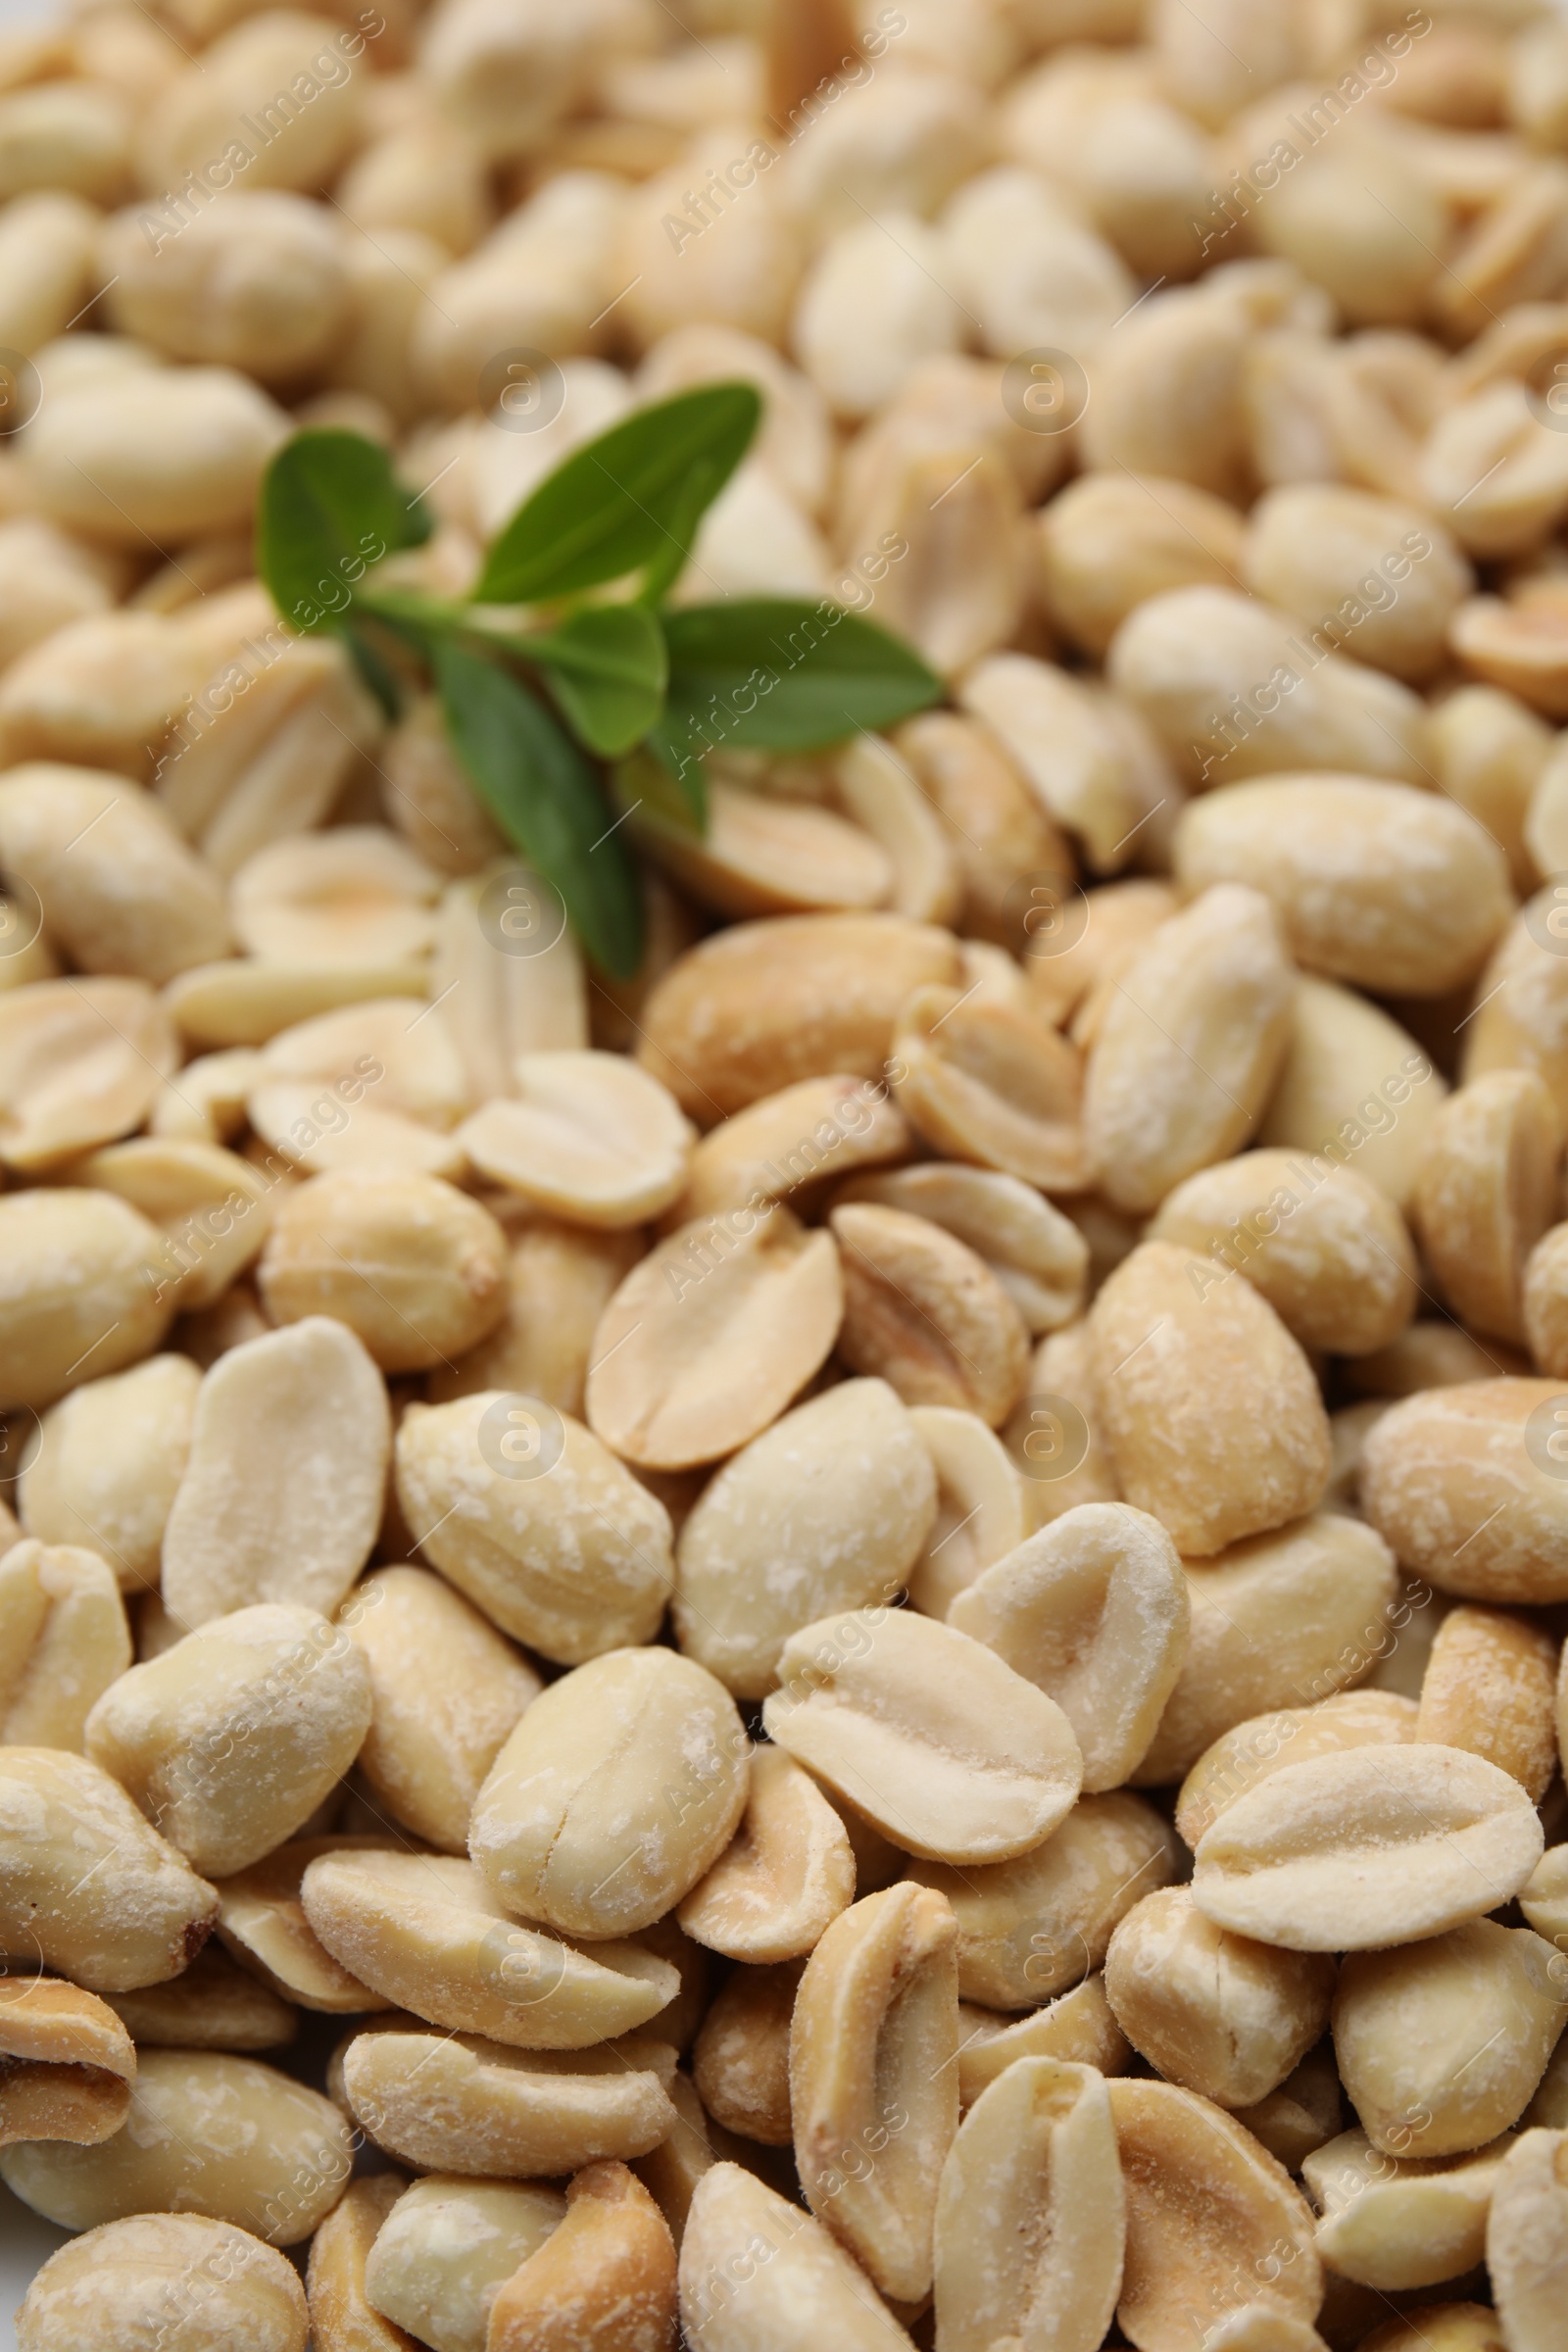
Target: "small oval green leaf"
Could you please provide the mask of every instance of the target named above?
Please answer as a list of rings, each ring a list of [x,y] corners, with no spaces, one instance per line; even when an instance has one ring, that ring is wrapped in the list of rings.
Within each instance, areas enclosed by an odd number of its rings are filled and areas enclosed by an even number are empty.
[[[943,698],[943,683],[908,646],[858,614],[831,603],[789,599],[737,599],[664,613],[670,671],[663,730],[696,753],[725,744],[782,752],[812,752],[861,731],[883,729]]]

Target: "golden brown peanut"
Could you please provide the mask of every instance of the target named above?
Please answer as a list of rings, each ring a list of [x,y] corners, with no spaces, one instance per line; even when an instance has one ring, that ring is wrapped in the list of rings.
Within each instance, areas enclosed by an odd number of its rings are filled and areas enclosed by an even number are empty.
[[[366,2262],[379,2229],[405,2187],[401,2175],[386,2173],[351,2181],[341,2201],[319,2226],[312,2241],[307,2272],[307,2290],[311,2316],[313,2343],[318,2352],[407,2352],[408,2340],[401,2329],[387,2326],[365,2298]]]
[[[189,851],[159,806],[122,776],[40,762],[14,766],[0,785],[0,847],[8,876],[28,886],[47,906],[49,930],[82,970],[132,974],[157,985],[186,967],[224,955],[229,941],[220,880]]]
[[[1121,2173],[1106,2084],[1092,2067],[1028,2056],[986,2089],[964,2120],[943,2169],[936,2218],[936,2309],[942,2343],[957,2352],[988,2352],[993,2343],[1010,2338],[1025,2352],[1059,2344],[1065,2352],[1090,2352],[1104,2336],[1120,2290],[1125,2228]]]
[[[621,1055],[591,1052],[522,1054],[514,1065],[519,1101],[493,1102],[465,1122],[458,1137],[476,1167],[538,1209],[596,1227],[620,1227],[645,1222],[670,1205],[684,1190],[692,1129],[665,1088]]]
[[[576,1665],[604,1650],[653,1639],[672,1584],[669,1520],[663,1506],[579,1423],[531,1397],[482,1392],[432,1407],[409,1406],[399,1430],[396,1450],[397,1494],[408,1529],[433,1565],[503,1632],[562,1663]]]
[[[306,1607],[266,1603],[210,1620],[159,1656],[124,1673],[99,1699],[86,1724],[89,1756],[119,1781],[152,1822],[202,1871],[223,1877],[258,1861],[298,1831],[353,1762],[371,1719],[370,1677],[363,1655],[341,1631]]]
[[[404,1828],[444,1853],[465,1853],[473,1800],[502,1743],[543,1685],[532,1668],[472,1605],[440,1579],[416,1566],[389,1566],[366,1578],[340,1612],[339,1623],[368,1661],[373,1714],[356,1764],[370,1788]]]
[[[1084,1098],[1085,1147],[1106,1197],[1128,1209],[1153,1209],[1180,1179],[1238,1151],[1255,1125],[1283,1062],[1290,1031],[1291,979],[1268,906],[1256,891],[1225,888],[1206,893],[1190,909],[1166,922],[1116,982],[1089,1057]]]
[[[599,1234],[542,1219],[531,1223],[512,1242],[507,1272],[507,1306],[502,1320],[488,1337],[447,1368],[437,1367],[427,1376],[426,1393],[432,1404],[483,1391],[501,1390],[537,1398],[581,1420],[585,1381],[594,1330],[605,1307],[643,1249],[640,1234]]]
[[[167,1014],[142,981],[98,976],[82,979],[34,981],[0,996],[0,1154],[11,1167],[33,1175],[74,1154],[113,1141],[141,1124],[161,1085],[172,1072],[177,1056]]]
[[[1315,2317],[1323,2289],[1310,2210],[1286,2174],[1233,2119],[1188,2090],[1158,2082],[1117,2080],[1108,2086],[1127,2199],[1127,2255],[1117,2318],[1123,2332],[1140,2352],[1172,2352],[1189,2341],[1195,2325],[1205,2328],[1261,2295],[1303,2322]]]
[[[1450,1611],[1437,1632],[1421,1688],[1416,1739],[1480,1754],[1517,1778],[1535,1802],[1541,1801],[1557,1764],[1556,1723],[1557,1646],[1543,1629],[1499,1611],[1462,1606]]]
[[[790,2029],[790,2097],[795,2150],[804,2191],[812,2211],[865,2267],[881,2292],[910,2302],[930,2291],[938,2180],[958,2124],[956,1926],[949,1902],[930,1888],[906,1883],[856,1902],[830,1926],[805,1967]]]
[[[1519,1784],[1491,1764],[1457,1749],[1413,1743],[1357,1747],[1287,1765],[1230,1804],[1200,1841],[1193,1885],[1198,1906],[1219,1925],[1299,1951],[1361,1950],[1402,1938],[1436,1936],[1499,1906],[1522,1888],[1539,1859],[1544,1841],[1540,1823]]]
[[[1054,617],[1089,654],[1103,658],[1121,622],[1137,606],[1167,590],[1194,584],[1235,584],[1242,569],[1244,533],[1233,507],[1183,479],[1146,478],[1114,470],[1083,474],[1039,512],[1038,548],[1046,599]]]
[[[895,1091],[900,1107],[926,1142],[941,1151],[1053,1190],[1080,1190],[1087,1170],[1078,1121],[1081,1070],[1074,1049],[1030,1008],[968,1000],[959,989],[935,986],[916,990],[901,1009],[894,1034]]]
[[[95,2145],[117,2132],[127,2118],[137,2059],[127,2032],[109,2004],[74,1985],[43,1977],[0,1976],[0,2144],[42,2138]]]
[[[982,1259],[964,1243],[924,1217],[870,1203],[850,1202],[832,1211],[830,1223],[842,1256],[845,1304],[838,1351],[855,1370],[884,1377],[908,1404],[940,1404],[973,1411],[992,1427],[1001,1424],[1013,1409],[1027,1375],[1028,1344],[1021,1314]]]
[[[1362,1507],[1405,1568],[1446,1592],[1488,1603],[1544,1602],[1568,1594],[1568,1495],[1558,1467],[1559,1429],[1552,1382],[1509,1376],[1427,1391],[1406,1397],[1383,1417],[1366,1441],[1360,1484]]]
[[[575,1669],[541,1693],[504,1744],[474,1806],[469,1850],[494,1891],[514,1912],[566,1932],[594,1936],[633,1932],[661,1918],[685,1896],[726,1848],[746,1808],[749,1742],[736,1708],[720,1683],[693,1661],[660,1647],[612,1650]]]
[[[1418,2345],[1431,2345],[1435,2352],[1503,2352],[1503,2338],[1494,2312],[1489,2307],[1463,2302],[1422,2305],[1377,2328],[1362,2342],[1373,2352],[1415,2352]]]
[[[907,1125],[880,1080],[875,1086],[845,1077],[808,1078],[758,1102],[709,1131],[692,1152],[686,1188],[676,1207],[682,1222],[791,1196],[801,1187],[905,1155],[910,1146]]]
[[[514,1923],[501,1910],[470,1862],[382,1849],[321,1854],[308,1864],[301,1882],[301,1901],[308,1923],[332,1959],[392,2003],[431,2022],[524,2048],[580,2048],[641,2026],[656,2017],[679,1988],[675,1971],[633,1944],[597,1943],[591,1956]]]
[[[1461,1074],[1467,1083],[1492,1070],[1513,1068],[1533,1070],[1543,1079],[1551,1094],[1561,1119],[1568,1114],[1568,1065],[1560,1042],[1560,1005],[1568,978],[1552,927],[1562,904],[1549,884],[1529,901],[1505,934],[1476,984],[1476,1011],[1466,1030]]]
[[[109,2002],[137,2045],[219,2050],[247,2054],[286,2047],[296,2038],[298,2011],[279,1994],[232,1961],[217,1940],[207,1943],[187,1969],[164,1984],[112,1995]]]
[[[1132,2051],[1105,1999],[1102,1976],[1096,1974],[1043,2007],[1015,2018],[959,2002],[959,2079],[961,2103],[966,2110],[1018,2058],[1045,2058],[1075,2065],[1091,2066],[1105,2076],[1125,2071]]]
[[[351,2112],[381,2147],[424,2169],[513,2180],[559,2177],[605,2156],[634,2157],[650,2151],[672,2129],[675,2118],[661,2076],[674,2071],[669,2045],[634,2036],[574,2052],[518,2051],[471,2034],[443,2035],[389,2029],[360,2033],[350,2043],[342,2067]]]
[[[639,1060],[666,1085],[690,1117],[710,1122],[805,1078],[840,1073],[871,1080],[881,1074],[900,1008],[915,988],[957,979],[957,950],[950,935],[892,914],[788,916],[730,927],[682,956],[659,983],[646,1004]]]
[[[192,2352],[218,2352],[242,2340],[251,2352],[306,2352],[309,2322],[304,2291],[294,2267],[271,2247],[236,2225],[188,2213],[144,2213],[104,2224],[59,2248],[37,2272],[17,2319],[19,2352],[103,2352],[142,2331],[150,2342],[172,2326]]]
[[[957,926],[966,937],[988,940],[1017,952],[1027,945],[1026,908],[1018,907],[1019,887],[1044,874],[1070,880],[1076,868],[1071,848],[1010,760],[985,729],[950,710],[924,713],[898,729],[891,740],[944,824],[964,889]]]
[[[1307,1360],[1275,1312],[1251,1286],[1230,1283],[1171,1243],[1146,1242],[1108,1278],[1091,1308],[1090,1327],[1096,1382],[1116,1475],[1130,1501],[1160,1519],[1184,1555],[1210,1556],[1236,1541],[1279,1526],[1313,1507],[1327,1483],[1331,1461],[1327,1420]]]
[[[552,2188],[438,2174],[416,2180],[405,2188],[377,2232],[365,2265],[365,2299],[383,2317],[447,2352],[484,2352],[488,2312],[501,2285],[547,2241],[566,2211],[564,2195]]]
[[[130,1635],[113,1572],[98,1552],[70,1546],[47,1546],[30,1540],[13,1544],[0,1558],[0,1743],[83,1751],[86,1718],[97,1700],[131,1662]]]
[[[356,1171],[316,1177],[288,1193],[279,1204],[259,1271],[259,1286],[270,1313],[282,1324],[327,1313],[354,1330],[384,1370],[423,1369],[462,1353],[494,1327],[505,1307],[505,1240],[488,1211],[435,1177]]]
[[[187,1628],[259,1600],[288,1601],[328,1613],[344,1598],[368,1556],[380,1520],[390,1446],[390,1418],[383,1382],[362,1344],[341,1322],[314,1316],[228,1349],[207,1373],[197,1397],[188,1461],[169,1513],[163,1544],[163,1592],[168,1607]]]
[[[1204,1750],[1183,1780],[1175,1811],[1176,1828],[1188,1845],[1195,1848],[1207,1829],[1236,1798],[1288,1762],[1361,1744],[1407,1742],[1416,1737],[1417,1701],[1387,1690],[1369,1689],[1337,1692],[1308,1706],[1279,1710],[1238,1723]]]
[[[586,1414],[594,1433],[627,1461],[651,1469],[684,1469],[719,1459],[762,1433],[820,1367],[837,1336],[843,1310],[843,1280],[831,1235],[807,1232],[782,1204],[694,1220],[663,1239],[626,1277],[599,1320],[586,1384]]]
[[[1480,2147],[1516,2123],[1536,2088],[1564,2024],[1560,1963],[1544,1937],[1527,1928],[1511,1930],[1484,1918],[1393,1951],[1354,1951],[1344,1960],[1334,2006],[1335,2052],[1346,2090],[1373,2146],[1399,2157],[1441,2157]]]
[[[185,1355],[156,1355],[125,1373],[84,1383],[45,1416],[36,1454],[24,1466],[18,1486],[22,1517],[28,1533],[49,1544],[84,1544],[105,1556],[127,1592],[157,1582],[164,1526],[186,1462],[200,1375]]]
[[[1190,1888],[1174,1887],[1146,1894],[1120,1923],[1107,1948],[1104,1976],[1106,1998],[1127,2039],[1166,2078],[1229,2109],[1250,2106],[1276,2089],[1319,2038],[1327,2023],[1336,1976],[1331,1958],[1317,1954],[1288,1953],[1217,1928],[1195,1909]]]
[[[220,1885],[218,1932],[224,1946],[248,1969],[289,2001],[325,2014],[355,2014],[387,2008],[386,1999],[356,1980],[326,1952],[306,1919],[300,1894],[304,1872],[319,1854],[388,1843],[379,1838],[332,1837],[296,1839]]]
[[[885,1381],[847,1381],[786,1414],[719,1469],[688,1516],[678,1539],[674,1622],[680,1646],[741,1698],[760,1699],[776,1684],[780,1651],[791,1635],[830,1613],[891,1602],[913,1567],[932,1530],[937,1477],[910,1415]]]
[[[1538,1242],[1524,1265],[1522,1321],[1531,1353],[1542,1372],[1559,1378],[1568,1360],[1568,1316],[1564,1313],[1565,1262],[1568,1258],[1568,1232],[1562,1224],[1553,1224]]]
[[[669,2229],[646,2188],[623,2165],[602,2162],[585,2167],[567,2185],[565,2216],[545,2243],[499,2289],[490,2309],[486,2352],[614,2352],[622,2344],[656,2347],[673,2343],[676,2324],[676,2255]]]
[[[1272,775],[1262,782],[1229,785],[1186,808],[1176,828],[1176,872],[1190,892],[1238,883],[1263,892],[1273,904],[1289,953],[1307,970],[1382,993],[1439,997],[1473,977],[1509,921],[1513,906],[1506,861],[1494,842],[1467,812],[1433,793],[1366,776]]]
[[[956,1864],[998,1862],[1035,1847],[1064,1819],[1078,1794],[1083,1763],[1067,1718],[1055,1702],[969,1637],[905,1610],[865,1609],[819,1621],[792,1635],[779,1659],[780,1688],[763,1703],[763,1723],[769,1737],[863,1812],[903,1850]]]
[[[1304,976],[1297,982],[1290,1043],[1281,1075],[1258,1132],[1259,1142],[1309,1155],[1342,1167],[1353,1158],[1357,1173],[1380,1187],[1401,1209],[1408,1209],[1418,1177],[1423,1144],[1448,1088],[1414,1039],[1357,993]]]
[[[1179,1848],[1168,1826],[1150,1804],[1126,1790],[1084,1796],[1050,1839],[1012,1861],[962,1871],[916,1860],[909,1875],[947,1894],[958,1921],[959,1990],[963,1999],[1001,2010],[1031,2008],[1077,1984],[1102,1964],[1112,1933],[1122,1917],[1147,1893],[1175,1878]]]
[[[1186,1651],[1190,1612],[1187,1586],[1174,1545],[1158,1522],[1125,1504],[1078,1505],[989,1568],[952,1602],[947,1622],[985,1644],[1058,1704],[1072,1726],[1084,1759],[1084,1788],[1094,1791],[1121,1786],[1141,1762],[1176,1684]]]
[[[1327,1183],[1319,1168],[1284,1151],[1255,1149],[1193,1175],[1166,1197],[1149,1230],[1150,1236],[1202,1254],[1223,1279],[1240,1272],[1259,1291],[1302,1348],[1351,1355],[1367,1353],[1390,1344],[1411,1320],[1419,1298],[1414,1253],[1403,1220],[1385,1193],[1351,1169],[1330,1165]]]
[[[861,2270],[821,2226],[735,2163],[715,2164],[697,2186],[682,2242],[679,2270],[681,2319],[689,2335],[713,2352],[804,2352],[813,2340],[830,2341],[845,2352],[908,2352],[910,2339],[883,2304]]]
[[[700,1943],[738,1961],[764,1964],[795,1958],[812,1949],[830,1923],[852,1902],[857,1887],[854,1855],[842,1821],[808,1776],[781,1750],[763,1744],[752,1751],[747,1807],[731,1844],[680,1904],[677,1915],[683,1932]]]
[[[1332,2272],[1385,2293],[1434,2285],[1467,2274],[1481,2258],[1491,2198],[1508,2142],[1504,2139],[1451,2161],[1399,2161],[1352,2130],[1307,2155],[1302,2169],[1309,2189],[1324,2215],[1316,2236],[1320,2257]]]
[[[1426,1142],[1414,1204],[1414,1218],[1426,1255],[1447,1298],[1465,1321],[1482,1333],[1518,1343],[1525,1339],[1522,1295],[1527,1258],[1553,1220],[1562,1136],[1557,1109],[1543,1080],[1529,1069],[1494,1070],[1466,1085],[1443,1106]]]
[[[91,2150],[43,2141],[22,2142],[0,2152],[0,2178],[33,2210],[74,2230],[136,2214],[172,2210],[206,2213],[212,2220],[232,2221],[241,2213],[270,2244],[291,2245],[309,2236],[342,2195],[353,2164],[348,2128],[329,2100],[254,2059],[213,2052],[147,2049],[140,2055],[128,2120],[120,2132]]]
[[[1495,2181],[1487,2225],[1486,2260],[1504,2342],[1528,2352],[1542,2352],[1551,2341],[1558,2323],[1561,2268],[1568,2253],[1568,2134],[1537,2129],[1525,2132],[1508,2151]]]
[[[152,1828],[119,1785],[93,1763],[61,1749],[0,1746],[0,1817],[17,1825],[0,1859],[0,1942],[8,1952],[37,1952],[43,1962],[98,1992],[122,1991],[175,1977],[199,1951],[214,1926],[218,1897],[175,1848]]]
[[[722,2129],[763,2145],[788,2147],[792,2139],[789,2047],[792,2016],[803,1966],[798,1962],[736,1966],[712,2002],[695,2040],[692,2056],[693,2078],[704,2106]]]
[[[924,1614],[944,1619],[953,1600],[988,1567],[1018,1546],[1030,1524],[1023,1481],[1001,1440],[974,1414],[946,1407],[921,1406],[911,1416],[937,1478],[937,1508],[928,1539],[907,1579],[910,1604]]]

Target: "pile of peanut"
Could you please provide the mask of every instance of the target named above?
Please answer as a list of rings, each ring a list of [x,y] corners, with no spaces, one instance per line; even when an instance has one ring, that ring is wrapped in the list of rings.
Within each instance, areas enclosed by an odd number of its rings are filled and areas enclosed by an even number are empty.
[[[1568,19],[1535,0],[86,0],[0,50],[0,2180],[65,2237],[17,2315],[30,2352],[1563,2352],[1568,2318]],[[767,757],[710,725],[708,829],[631,801],[649,946],[631,982],[608,981],[469,785],[427,692],[389,717],[331,628],[294,634],[256,580],[251,528],[265,467],[298,426],[341,424],[385,445],[437,527],[376,577],[461,598],[498,528],[562,460],[642,404],[730,378],[765,395],[758,443],[702,523],[676,601],[785,595],[868,613],[941,676],[945,706],[814,757]]]

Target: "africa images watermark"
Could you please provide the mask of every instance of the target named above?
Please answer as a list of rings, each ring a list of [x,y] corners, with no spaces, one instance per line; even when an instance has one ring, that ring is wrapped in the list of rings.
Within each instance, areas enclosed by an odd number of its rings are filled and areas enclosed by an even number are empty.
[[[356,29],[339,32],[268,102],[238,118],[222,150],[199,168],[186,171],[180,187],[140,208],[139,223],[154,255],[174,238],[285,133],[309,106],[326,90],[340,88],[351,78],[354,64],[370,40],[385,32],[386,20],[370,7],[359,13]]]
[[[1230,188],[1211,192],[1208,220],[1194,216],[1189,223],[1199,241],[1200,258],[1215,243],[1229,236],[1273,188],[1374,90],[1390,86],[1397,76],[1397,61],[1432,28],[1433,20],[1423,8],[1409,10],[1401,26],[1388,34],[1315,99],[1285,119],[1294,137],[1279,136],[1266,153],[1244,170],[1233,170]]]
[[[711,226],[745,191],[806,133],[848,89],[865,86],[873,76],[874,63],[907,27],[907,21],[896,7],[880,9],[874,29],[862,35],[858,46],[842,59],[836,74],[826,75],[795,106],[788,119],[788,137],[780,148],[763,139],[754,140],[745,153],[718,169],[709,171],[704,188],[683,193],[683,212],[664,214],[661,224],[677,254]]]

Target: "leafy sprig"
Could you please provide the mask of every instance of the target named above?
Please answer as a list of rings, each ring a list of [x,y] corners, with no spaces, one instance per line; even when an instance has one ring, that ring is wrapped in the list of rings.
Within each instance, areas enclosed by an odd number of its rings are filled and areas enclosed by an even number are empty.
[[[827,601],[758,597],[666,609],[704,514],[743,459],[760,420],[760,397],[745,382],[701,387],[638,411],[570,456],[528,495],[493,542],[468,599],[449,602],[400,589],[375,566],[429,538],[429,515],[397,480],[385,450],[346,429],[306,429],[277,452],[263,483],[257,534],[257,567],[286,622],[299,631],[336,633],[386,714],[395,718],[411,656],[434,684],[457,759],[502,832],[558,892],[590,957],[611,976],[628,978],[642,957],[642,901],[635,868],[613,816],[601,763],[617,762],[617,780],[653,775],[695,828],[706,824],[703,756],[721,743],[780,753],[819,751],[860,730],[885,727],[939,699],[941,683],[906,645],[847,609]]]

